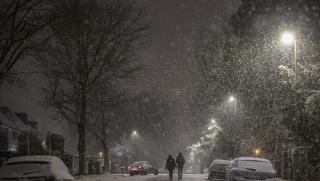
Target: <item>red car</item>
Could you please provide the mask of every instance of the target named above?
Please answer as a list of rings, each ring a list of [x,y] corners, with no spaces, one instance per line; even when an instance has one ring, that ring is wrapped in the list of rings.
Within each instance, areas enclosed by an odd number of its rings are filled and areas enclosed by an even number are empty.
[[[145,161],[137,161],[139,162],[135,162],[131,165],[130,165],[128,169],[129,171],[130,176],[136,175],[139,174],[143,175],[150,174],[158,175],[158,169],[157,169],[153,167],[152,166],[149,162]]]

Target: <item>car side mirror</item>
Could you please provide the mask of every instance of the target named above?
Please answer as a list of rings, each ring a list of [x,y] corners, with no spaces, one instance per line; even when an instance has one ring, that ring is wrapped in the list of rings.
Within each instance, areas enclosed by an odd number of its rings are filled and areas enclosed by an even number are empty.
[[[225,168],[228,172],[231,168],[231,166],[226,166]]]

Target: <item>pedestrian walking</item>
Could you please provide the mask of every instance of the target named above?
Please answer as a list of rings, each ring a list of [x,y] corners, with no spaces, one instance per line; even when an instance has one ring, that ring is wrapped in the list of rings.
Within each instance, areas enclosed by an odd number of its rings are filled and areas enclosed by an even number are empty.
[[[180,151],[176,159],[176,164],[178,168],[178,180],[182,180],[183,165],[185,164],[185,160],[184,157],[183,157],[181,152]]]
[[[173,176],[173,171],[176,167],[176,163],[174,159],[173,159],[171,154],[169,154],[167,160],[166,159],[166,164],[165,168],[168,169],[169,173],[169,180],[173,181],[172,180]]]

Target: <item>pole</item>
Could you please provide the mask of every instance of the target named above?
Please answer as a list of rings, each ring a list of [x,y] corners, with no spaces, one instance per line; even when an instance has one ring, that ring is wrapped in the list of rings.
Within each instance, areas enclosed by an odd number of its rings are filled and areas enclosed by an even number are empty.
[[[30,142],[29,135],[29,131],[27,131],[27,154],[29,157],[30,153]]]
[[[51,134],[49,130],[48,135],[48,152],[50,156],[51,154]]]
[[[298,41],[294,40],[294,57],[295,71],[295,78],[297,75],[297,42]]]
[[[234,109],[235,115],[235,122],[237,119],[237,97],[235,95],[234,107],[235,111]]]
[[[237,97],[235,94],[234,103],[234,113],[235,123],[236,125],[237,117]],[[236,157],[237,143],[236,144],[237,140],[236,135],[234,135],[234,157]]]

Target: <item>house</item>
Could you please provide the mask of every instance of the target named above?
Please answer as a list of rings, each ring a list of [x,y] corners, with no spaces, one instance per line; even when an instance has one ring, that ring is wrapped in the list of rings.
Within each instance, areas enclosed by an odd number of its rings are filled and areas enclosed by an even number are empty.
[[[8,158],[12,156],[16,153],[18,145],[18,138],[20,134],[26,131],[31,132],[38,132],[36,128],[37,128],[37,123],[33,121],[29,121],[26,113],[17,113],[17,114],[13,112],[7,107],[0,107],[0,167],[4,161]]]

